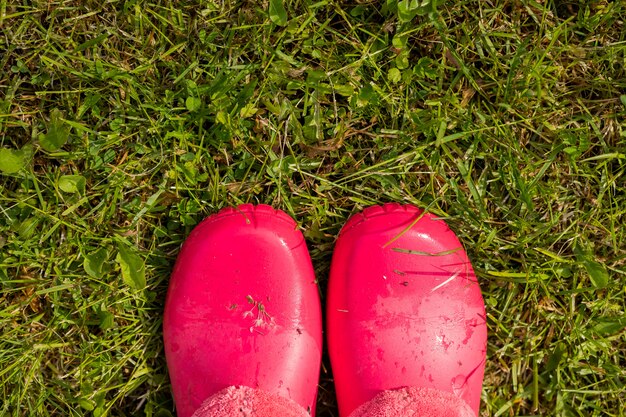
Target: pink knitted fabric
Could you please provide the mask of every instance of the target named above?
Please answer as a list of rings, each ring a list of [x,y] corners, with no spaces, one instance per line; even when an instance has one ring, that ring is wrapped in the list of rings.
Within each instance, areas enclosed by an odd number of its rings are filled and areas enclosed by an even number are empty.
[[[476,417],[473,411],[462,399],[451,393],[428,388],[408,387],[396,390],[384,391],[380,393],[370,401],[360,406],[350,414],[350,417],[471,417]]]
[[[230,386],[218,392],[205,400],[198,410],[196,410],[192,417],[302,417],[310,417],[308,413],[297,403],[289,399],[263,391],[243,386]]]

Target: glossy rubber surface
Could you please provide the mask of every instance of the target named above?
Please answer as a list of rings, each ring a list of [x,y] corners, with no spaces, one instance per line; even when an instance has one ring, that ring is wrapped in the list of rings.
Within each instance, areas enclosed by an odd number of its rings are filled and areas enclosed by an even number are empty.
[[[166,302],[163,327],[166,356],[178,417],[188,417],[211,395],[229,386],[242,385],[283,396],[314,412],[322,348],[321,311],[318,290],[306,244],[295,222],[285,213],[264,205],[243,205],[236,208],[227,208],[203,221],[192,232],[181,249],[170,282]]]
[[[486,351],[486,323],[483,299],[471,265],[458,239],[444,222],[412,206],[388,204],[369,208],[349,219],[340,234],[333,254],[327,300],[327,337],[339,407],[340,415],[346,417],[356,408],[370,400],[382,391],[407,387],[423,387],[455,393],[478,414]]]

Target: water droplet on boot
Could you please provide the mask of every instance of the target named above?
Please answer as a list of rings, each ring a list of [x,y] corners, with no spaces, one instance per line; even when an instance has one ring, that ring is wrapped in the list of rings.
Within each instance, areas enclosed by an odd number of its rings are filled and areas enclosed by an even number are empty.
[[[464,374],[460,374],[455,377],[451,381],[454,394],[460,397],[464,394],[467,389],[467,378]]]

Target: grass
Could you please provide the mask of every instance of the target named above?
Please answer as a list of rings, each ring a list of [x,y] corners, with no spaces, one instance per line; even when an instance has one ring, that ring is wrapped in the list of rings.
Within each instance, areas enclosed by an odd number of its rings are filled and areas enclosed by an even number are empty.
[[[434,9],[393,8],[398,2],[273,1],[46,1],[0,1],[0,149],[0,374],[0,416],[171,415],[173,410],[159,327],[168,278],[180,244],[199,220],[223,207],[246,202],[273,204],[296,218],[307,239],[322,291],[325,287],[335,236],[349,215],[371,204],[393,201],[415,204],[444,218],[458,234],[473,261],[487,302],[489,338],[482,416],[626,416],[626,229],[626,6],[620,1],[547,0],[438,2]],[[338,416],[327,359],[321,372],[318,416]]]

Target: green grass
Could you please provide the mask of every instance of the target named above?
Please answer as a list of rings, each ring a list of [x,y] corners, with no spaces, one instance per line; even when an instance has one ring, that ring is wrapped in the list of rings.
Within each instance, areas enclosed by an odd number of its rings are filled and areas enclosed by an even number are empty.
[[[626,173],[626,6],[621,1],[452,1],[437,5],[436,12],[412,17],[393,9],[395,2],[285,1],[286,21],[275,0],[271,19],[267,2],[115,1],[0,1],[0,149],[0,301],[0,416],[171,415],[173,408],[161,337],[161,315],[169,275],[180,244],[199,220],[223,207],[245,202],[273,204],[295,217],[306,236],[321,289],[325,289],[335,236],[349,215],[371,204],[395,201],[415,204],[444,218],[458,234],[473,261],[487,303],[489,338],[482,411],[484,416],[626,416]],[[321,374],[318,416],[337,416],[331,371],[326,358]],[[138,273],[122,274],[122,266],[145,265]]]

